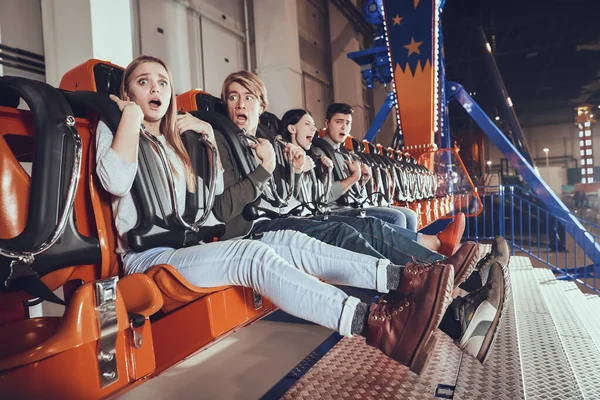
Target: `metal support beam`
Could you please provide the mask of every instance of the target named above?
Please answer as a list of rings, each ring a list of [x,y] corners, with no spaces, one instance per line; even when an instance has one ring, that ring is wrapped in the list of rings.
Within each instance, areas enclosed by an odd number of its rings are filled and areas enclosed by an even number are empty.
[[[388,116],[390,112],[396,104],[396,100],[394,92],[389,92],[387,95],[385,100],[376,116],[364,137],[365,140],[372,142],[383,125]]]
[[[447,82],[447,91],[449,99],[455,98],[504,155],[518,174],[523,178],[541,201],[548,206],[553,213],[566,222],[565,230],[573,237],[575,241],[592,260],[600,260],[600,246],[588,232],[578,219],[555,194],[546,183],[535,171],[533,167],[523,156],[481,108],[468,94],[461,85],[453,82]]]
[[[501,114],[506,120],[513,143],[521,155],[526,159],[529,164],[533,164],[526,139],[522,132],[522,130],[511,100],[502,78],[494,56],[491,51],[491,47],[482,29],[480,31],[479,38],[481,47],[484,51],[484,61],[490,74],[490,83],[497,98],[497,104]]]

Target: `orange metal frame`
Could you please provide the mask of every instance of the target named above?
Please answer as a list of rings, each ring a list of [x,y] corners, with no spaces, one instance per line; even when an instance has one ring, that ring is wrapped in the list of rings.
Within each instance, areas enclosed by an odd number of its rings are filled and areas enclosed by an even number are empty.
[[[198,89],[194,89],[183,93],[178,95],[176,99],[177,103],[178,110],[183,112],[196,111],[198,108],[196,100],[196,96],[199,94],[210,94],[206,92]]]
[[[458,163],[458,172],[463,174],[466,178],[471,190],[466,196],[471,196],[477,201],[478,205],[476,213],[464,213],[468,217],[474,217],[479,215],[483,210],[483,205],[477,189],[474,184],[459,154],[459,148],[455,146],[454,148],[442,149],[426,153],[422,153],[419,158],[419,163],[427,167],[428,169],[433,170],[432,162],[436,154],[451,152]],[[457,196],[453,195],[448,195],[441,199],[434,199],[430,209],[422,214],[423,218],[431,223],[438,219],[450,219],[454,216],[450,214],[452,207],[462,209],[462,201],[465,197],[464,193]],[[466,209],[473,209],[468,207]]]
[[[97,90],[94,75],[94,67],[98,64],[102,64],[119,69],[123,69],[122,67],[111,63],[110,62],[96,59],[91,59],[77,66],[64,74],[59,85],[60,89],[71,91],[84,90],[96,92]]]

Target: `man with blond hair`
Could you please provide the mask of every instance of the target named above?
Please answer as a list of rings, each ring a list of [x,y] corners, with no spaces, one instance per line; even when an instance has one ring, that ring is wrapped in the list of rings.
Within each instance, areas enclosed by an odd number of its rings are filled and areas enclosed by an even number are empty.
[[[465,243],[450,257],[446,258],[401,235],[397,234],[382,221],[375,218],[354,218],[362,229],[344,223],[291,217],[274,219],[246,220],[242,214],[248,204],[256,204],[275,168],[275,153],[272,145],[266,138],[247,143],[258,163],[257,168],[244,176],[237,165],[232,149],[223,137],[216,136],[224,170],[224,192],[215,199],[214,212],[216,217],[226,224],[225,239],[248,236],[260,237],[265,232],[280,232],[280,246],[276,246],[276,251],[293,258],[294,254],[289,254],[286,231],[298,231],[328,244],[351,251],[376,257],[389,263],[387,267],[379,270],[394,287],[396,281],[409,285],[420,280],[417,275],[434,273],[441,264],[453,265],[456,286],[467,279],[480,259],[480,246],[472,242]],[[439,328],[458,341],[459,347],[469,354],[480,359],[488,353],[497,331],[493,322],[500,318],[501,310],[497,308],[497,301],[493,300],[502,296],[503,281],[498,275],[497,265],[507,262],[506,255],[497,252],[487,256],[481,268],[492,273],[487,272],[485,284],[490,284],[489,276],[502,281],[492,287],[484,288],[477,273],[478,289],[464,298],[458,298],[453,302],[455,310],[446,314]],[[248,71],[239,71],[228,76],[223,83],[221,97],[225,105],[229,118],[249,135],[256,136],[260,116],[268,107],[267,91],[260,77]],[[301,172],[305,155],[303,150],[297,146],[288,145],[285,150],[291,165],[297,173]],[[424,260],[425,264],[414,263],[415,257]],[[266,201],[261,199],[260,207],[265,206]],[[453,315],[462,315],[457,321]],[[480,330],[476,327],[494,328]]]

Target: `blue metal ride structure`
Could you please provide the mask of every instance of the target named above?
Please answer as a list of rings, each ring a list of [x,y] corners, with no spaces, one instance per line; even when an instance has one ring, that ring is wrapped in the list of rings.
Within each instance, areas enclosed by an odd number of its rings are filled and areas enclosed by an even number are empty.
[[[454,99],[459,103],[504,155],[539,200],[543,204],[564,223],[560,223],[591,260],[600,260],[600,246],[577,218],[555,194],[535,170],[523,135],[514,111],[512,102],[509,97],[499,74],[489,46],[483,35],[485,46],[488,51],[488,66],[495,74],[495,85],[503,102],[502,107],[510,124],[512,142],[469,95],[461,85],[453,82],[446,82],[442,48],[442,35],[440,29],[437,49],[439,56],[435,62],[438,72],[438,79],[440,102],[438,120],[442,122],[438,125],[439,129],[436,133],[436,141],[442,149],[451,147],[451,140],[447,115],[447,102]],[[385,9],[384,0],[368,0],[363,9],[363,15],[366,21],[376,26],[372,48],[347,54],[351,59],[361,66],[361,74],[368,88],[373,88],[375,83],[388,84],[393,80],[390,55],[390,49],[394,48],[393,38],[385,29]],[[396,94],[392,91],[386,99],[365,136],[366,140],[373,141],[391,110],[397,105]],[[445,0],[434,1],[434,12],[442,13]],[[387,0],[388,2],[406,0]],[[400,129],[396,136],[401,136]],[[403,89],[396,87],[395,91]],[[574,278],[579,277],[575,273]]]
[[[420,0],[413,0],[410,6],[402,5],[398,7],[398,0],[368,0],[363,7],[363,18],[375,27],[372,48],[351,53],[347,56],[361,66],[361,74],[369,89],[374,87],[375,83],[386,85],[393,81],[392,63],[390,53],[392,47],[397,47],[397,54],[402,54],[404,45],[394,43],[392,34],[386,28],[384,7],[398,8],[403,10],[412,8],[413,1],[415,10]],[[439,116],[436,142],[443,148],[452,147],[447,120],[445,89],[444,60],[442,56],[436,57],[436,69],[441,72],[437,77],[437,83],[440,109],[436,112]],[[433,0],[433,10],[428,10],[423,7],[419,7],[420,18],[425,17],[434,20],[433,24],[435,33],[429,31],[428,36],[438,35],[439,40],[426,40],[425,46],[438,45],[433,53],[441,55],[443,39],[441,29],[435,29],[437,17],[441,15],[446,0]],[[365,136],[365,140],[372,142],[393,108],[398,106],[396,92],[390,91]],[[410,57],[410,52],[408,58],[401,56],[414,73],[418,59]],[[398,148],[402,141],[402,133],[400,127],[396,133],[392,147]],[[428,28],[417,23],[413,25],[413,30],[427,30]],[[422,62],[427,58],[428,51],[424,51]],[[432,62],[434,57],[429,57]]]
[[[376,82],[386,85],[390,83],[393,77],[390,65],[391,64],[385,30],[382,0],[370,0],[364,5],[363,12],[364,19],[375,26],[375,34],[373,40],[373,44],[370,49],[349,53],[347,56],[361,66],[361,75],[369,89],[373,89]],[[376,116],[365,136],[365,140],[372,142],[384,123],[396,103],[395,93],[392,90],[387,96],[385,101]]]

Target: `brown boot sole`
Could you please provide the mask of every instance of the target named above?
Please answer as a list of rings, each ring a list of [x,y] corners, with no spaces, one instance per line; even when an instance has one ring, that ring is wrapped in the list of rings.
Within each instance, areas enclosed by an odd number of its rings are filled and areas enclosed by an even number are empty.
[[[435,335],[431,335],[430,338],[419,353],[415,357],[410,367],[411,371],[419,375],[420,375],[427,366],[432,354],[438,339]]]
[[[417,347],[409,364],[409,369],[416,374],[420,374],[426,366],[431,355],[437,338],[431,337],[439,325],[447,308],[452,301],[453,281],[453,267],[450,274],[446,275],[441,275],[435,300],[433,306],[433,311],[438,310],[438,312],[432,314],[428,323],[423,332],[420,343]]]
[[[509,283],[508,269],[508,265],[504,266],[501,263],[504,277],[503,296],[500,304],[498,308],[500,311],[492,323],[484,340],[481,348],[477,355],[477,358],[482,364],[486,362],[490,355],[494,344],[497,337],[498,329],[505,311],[507,302],[508,300],[507,295]]]
[[[471,248],[465,259],[463,266],[466,265],[468,266],[463,268],[460,271],[456,271],[454,282],[454,289],[458,288],[458,286],[464,282],[471,274],[477,265],[479,260],[475,260],[473,263],[473,258],[475,258],[477,254],[480,247],[477,243],[476,245]]]

